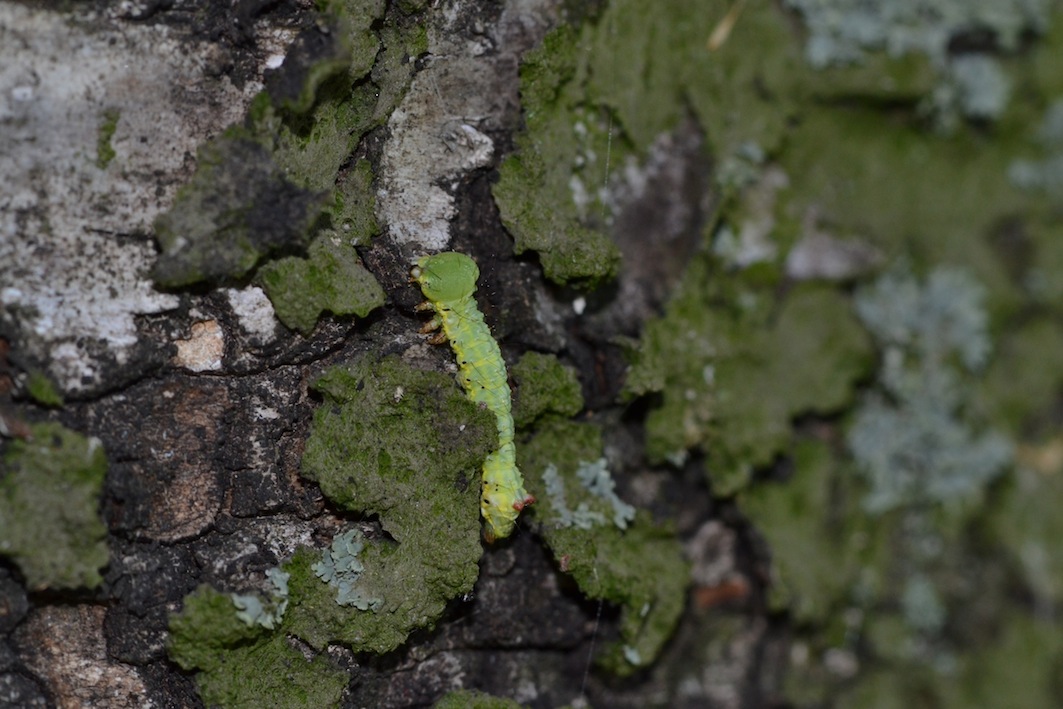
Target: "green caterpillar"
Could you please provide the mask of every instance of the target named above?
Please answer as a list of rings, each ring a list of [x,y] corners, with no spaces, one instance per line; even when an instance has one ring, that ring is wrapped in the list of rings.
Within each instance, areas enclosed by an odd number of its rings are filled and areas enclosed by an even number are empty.
[[[516,465],[511,399],[506,370],[498,344],[492,337],[474,298],[479,271],[474,261],[462,253],[448,252],[420,258],[411,272],[412,280],[418,283],[426,300],[418,309],[435,311],[433,317],[422,329],[422,333],[442,329],[442,335],[449,341],[457,359],[462,385],[471,400],[484,405],[496,415],[500,448],[488,455],[484,463],[481,492],[481,512],[486,524],[484,536],[488,543],[510,535],[521,510],[536,500],[525,490],[522,476]],[[437,336],[434,342],[441,343],[443,338]]]

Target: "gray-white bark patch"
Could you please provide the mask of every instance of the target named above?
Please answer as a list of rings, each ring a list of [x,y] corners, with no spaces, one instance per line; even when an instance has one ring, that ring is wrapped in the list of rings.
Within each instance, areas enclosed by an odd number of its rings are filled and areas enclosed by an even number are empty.
[[[176,296],[157,292],[146,277],[156,253],[150,235],[155,217],[172,203],[175,188],[187,178],[198,143],[241,118],[258,85],[250,83],[239,89],[210,67],[219,62],[214,46],[193,42],[164,26],[128,23],[96,15],[68,15],[5,2],[0,8],[0,170],[5,186],[0,191],[0,323],[15,340],[14,346],[29,361],[45,367],[65,392],[93,390],[105,366],[124,365],[139,337],[134,316],[162,312],[179,304]]]
[[[439,23],[429,28],[429,58],[424,69],[416,74],[406,95],[389,120],[390,135],[382,154],[377,209],[378,216],[388,227],[392,238],[420,253],[444,250],[450,243],[450,222],[456,214],[453,192],[468,173],[491,164],[495,156],[495,145],[487,133],[498,128],[515,101],[513,76],[516,53],[523,47],[500,42],[504,32],[493,35],[476,15],[476,3],[458,3],[448,7]],[[469,34],[468,27],[483,27],[480,33]]]

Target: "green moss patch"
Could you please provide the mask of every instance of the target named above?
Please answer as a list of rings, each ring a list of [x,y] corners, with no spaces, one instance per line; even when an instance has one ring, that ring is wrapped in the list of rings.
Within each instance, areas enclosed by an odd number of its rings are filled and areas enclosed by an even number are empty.
[[[775,297],[768,289],[745,286],[740,278],[721,272],[713,260],[704,256],[693,263],[664,317],[648,323],[625,388],[632,395],[660,392],[661,402],[647,417],[647,452],[652,462],[682,461],[690,448],[699,448],[709,453],[711,478],[716,494],[730,495],[748,483],[754,468],[770,463],[790,439],[792,418],[801,412],[828,412],[841,409],[851,400],[856,381],[867,372],[871,363],[870,341],[851,311],[848,301],[834,289],[807,286],[792,291],[776,308]]]
[[[475,690],[457,690],[449,693],[443,697],[434,705],[433,709],[519,709],[524,706],[514,700],[497,697]]]
[[[760,484],[743,491],[739,497],[739,506],[772,549],[772,575],[768,601],[775,610],[788,610],[798,623],[828,625],[848,600],[864,569],[889,558],[878,553],[884,548],[876,542],[875,525],[860,512],[861,489],[848,470],[838,463],[825,443],[805,440],[798,443],[793,452],[794,473],[785,484]]]
[[[107,465],[106,457],[99,439],[85,437],[53,422],[31,425],[32,439],[12,441],[3,457],[3,472],[0,476],[0,554],[11,557],[21,570],[30,589],[96,588],[101,582],[100,569],[108,564],[106,528],[97,511]]]
[[[391,540],[371,540],[357,556],[363,568],[356,584],[363,597],[376,600],[375,610],[360,610],[338,603],[337,589],[320,579],[312,567],[323,558],[320,550],[303,549],[284,568],[290,572],[290,604],[283,627],[321,649],[329,641],[343,642],[358,651],[386,652],[400,645],[413,629],[433,625],[450,599],[470,591],[478,575],[477,562],[481,555],[479,507],[480,469],[484,458],[497,444],[494,416],[469,402],[450,376],[413,369],[390,357],[379,362],[364,361],[330,370],[314,386],[326,399],[317,412],[302,463],[304,475],[319,483],[324,494],[339,507],[376,518]]]
[[[477,577],[480,554],[479,470],[485,455],[497,445],[494,416],[470,403],[450,376],[411,369],[394,357],[378,362],[366,360],[330,370],[314,384],[326,401],[318,410],[303,461],[304,475],[318,482],[328,498],[341,507],[377,520],[386,536],[368,540],[353,530],[341,533],[329,550],[302,548],[282,567],[284,605],[279,596],[264,601],[268,617],[248,611],[250,596],[235,596],[202,586],[186,598],[183,611],[171,618],[170,656],[185,669],[198,670],[196,683],[207,705],[238,706],[335,706],[349,678],[322,654],[330,642],[344,643],[357,652],[383,653],[400,646],[414,629],[433,626],[450,600],[471,590]],[[307,660],[305,642],[321,654]]]
[[[58,389],[53,381],[43,372],[39,370],[29,372],[26,383],[26,391],[30,397],[40,404],[51,407],[59,407],[63,405],[63,399]]]
[[[597,461],[602,457],[601,431],[597,426],[555,419],[542,424],[532,440],[517,447],[519,463],[531,489],[544,492],[533,508],[533,517],[562,571],[571,574],[585,595],[621,606],[620,641],[606,648],[600,662],[611,671],[624,676],[652,664],[674,630],[683,610],[689,573],[679,542],[672,531],[654,523],[646,512],[638,512],[626,529],[614,524],[615,510],[610,502],[586,489],[577,475],[581,463]],[[587,511],[600,513],[602,524],[560,526],[557,520],[563,516],[558,497],[547,494],[548,484],[543,473],[552,467],[558,472],[565,490],[564,505],[573,510],[584,504]]]
[[[1031,463],[1019,467],[1009,485],[1002,490],[988,527],[992,538],[1006,550],[1026,583],[1040,602],[1051,603],[1063,600],[1063,551],[1058,542],[1063,531],[1063,517],[1057,513],[1063,503],[1063,469],[1059,465],[1034,467]],[[1020,451],[1020,456],[1030,459],[1030,463],[1058,460],[1061,443],[1057,440],[1039,449],[1033,447]]]
[[[552,414],[569,417],[579,412],[583,406],[581,388],[575,371],[564,365],[554,356],[532,352],[527,352],[510,370],[510,374],[515,383],[512,415],[517,429],[528,427],[541,416]]]
[[[195,683],[206,706],[240,707],[261,706],[281,707],[337,706],[342,692],[348,682],[347,674],[333,665],[324,654],[309,659],[281,633],[273,633],[239,619],[232,598],[207,586],[201,586],[185,598],[182,611],[171,618],[169,650],[171,658],[185,670],[198,670]]]
[[[400,27],[383,17],[384,3],[376,0],[324,3],[326,33],[314,28],[301,35],[290,60],[270,77],[268,91],[251,103],[246,127],[233,129],[200,149],[197,170],[190,183],[179,191],[174,206],[155,222],[162,253],[152,275],[159,284],[170,287],[243,277],[267,256],[279,252],[301,252],[317,231],[348,244],[364,244],[378,229],[372,216],[371,171],[364,160],[348,165],[353,149],[368,130],[382,123],[405,93],[414,68],[408,58],[424,51],[424,29],[414,24]],[[310,307],[303,304],[298,315],[285,311],[305,330]]]
[[[308,334],[313,328],[322,312],[327,311],[337,315],[356,315],[361,318],[385,303],[385,294],[373,275],[361,264],[356,251],[352,246],[327,237],[320,237],[310,246],[308,258],[287,257],[267,264],[259,271],[259,278],[274,307],[278,318],[288,327]]]
[[[115,157],[116,153],[111,143],[111,141],[116,131],[120,113],[114,109],[110,109],[104,112],[99,130],[96,149],[97,151],[96,164],[101,170],[106,168]]]
[[[577,29],[565,25],[546,37],[541,48],[525,55],[521,71],[521,91],[527,130],[517,140],[517,151],[503,162],[494,192],[504,224],[514,236],[516,252],[537,251],[546,276],[556,282],[594,287],[617,273],[618,252],[606,235],[611,209],[610,180],[623,173],[617,166],[634,167],[658,138],[693,117],[699,124],[724,175],[736,173],[733,165],[752,149],[770,154],[781,143],[798,86],[799,50],[782,14],[770,5],[746,6],[729,42],[712,52],[706,48],[707,39],[731,3],[710,1],[694,13],[680,0],[649,4],[623,0],[614,3]]]
[[[983,403],[1014,436],[1030,431],[1054,430],[1051,411],[1063,389],[1063,328],[1052,318],[1037,318],[1024,323],[1012,331],[1004,334],[981,382]]]
[[[607,121],[588,108],[582,108],[584,88],[575,77],[579,70],[578,34],[570,28],[562,28],[547,37],[540,49],[526,55],[521,71],[522,95],[528,130],[518,138],[518,152],[503,161],[494,193],[504,223],[515,238],[515,252],[537,251],[546,276],[556,282],[594,286],[615,276],[619,265],[619,251],[602,230],[599,220],[602,212],[599,202],[589,197],[603,184],[606,174],[600,163],[577,165],[589,155],[605,156],[610,147]]]
[[[1050,620],[1034,619],[1022,613],[1006,612],[1000,620],[1000,624],[984,644],[974,648],[947,672],[936,672],[928,667],[887,667],[862,675],[842,692],[835,705],[844,709],[900,709],[913,706],[931,706],[946,709],[961,709],[974,706],[1012,707],[1017,708],[1054,706],[1058,692],[1058,665],[1063,656],[1059,624]]]
[[[960,132],[948,138],[929,136],[916,125],[898,124],[889,117],[867,110],[812,110],[807,111],[780,160],[788,175],[801,177],[793,182],[781,210],[797,218],[815,209],[821,222],[838,235],[857,235],[879,248],[891,258],[903,253],[917,266],[940,263],[963,267],[988,288],[990,313],[1015,306],[1018,293],[1007,272],[1007,264],[985,236],[1011,215],[1030,210],[1030,200],[1008,183],[1007,170],[1015,151],[1014,138],[989,141],[974,132]]]

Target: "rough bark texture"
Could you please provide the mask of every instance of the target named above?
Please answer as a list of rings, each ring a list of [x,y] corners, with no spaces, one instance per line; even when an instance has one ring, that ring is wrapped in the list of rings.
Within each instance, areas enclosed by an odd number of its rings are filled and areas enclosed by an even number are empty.
[[[852,2],[462,2],[425,1],[0,3],[0,668],[0,706],[534,706],[670,707],[877,706],[1043,705],[1058,688],[1063,567],[1055,521],[1063,493],[1058,410],[1063,381],[1063,238],[1059,219],[1063,22],[1049,0],[994,13],[988,3],[898,3],[895,17],[859,12]],[[479,461],[495,446],[493,418],[463,398],[448,350],[426,345],[409,270],[414,257],[451,249],[474,256],[481,273],[477,300],[510,368],[519,463],[536,502],[509,540],[484,546],[478,532]]]

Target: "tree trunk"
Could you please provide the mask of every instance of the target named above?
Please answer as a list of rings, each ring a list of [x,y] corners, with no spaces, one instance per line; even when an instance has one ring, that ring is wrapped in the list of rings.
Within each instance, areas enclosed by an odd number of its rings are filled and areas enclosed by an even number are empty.
[[[1030,507],[1062,495],[1054,449],[1062,367],[1031,367],[1030,352],[1063,352],[1052,153],[1063,144],[1046,116],[1039,162],[1031,136],[1059,80],[1047,5],[1001,17],[941,13],[937,35],[865,13],[870,30],[850,36],[807,2],[598,3],[333,0],[326,2],[159,2],[73,7],[0,2],[0,434],[4,435],[0,494],[0,703],[15,706],[472,706],[496,696],[500,706],[868,706],[867,697],[926,698],[935,707],[1008,690],[995,653],[1032,644],[1030,704],[1048,696],[1059,643],[1014,596],[1058,605],[1063,563],[1048,530],[1025,524]],[[426,254],[467,253],[478,267],[474,300],[434,296],[412,267]],[[481,465],[513,434],[517,468],[506,467],[500,500],[517,525],[481,529]],[[895,56],[883,51],[902,35],[926,41]],[[445,322],[441,338],[419,304],[427,297]]]

